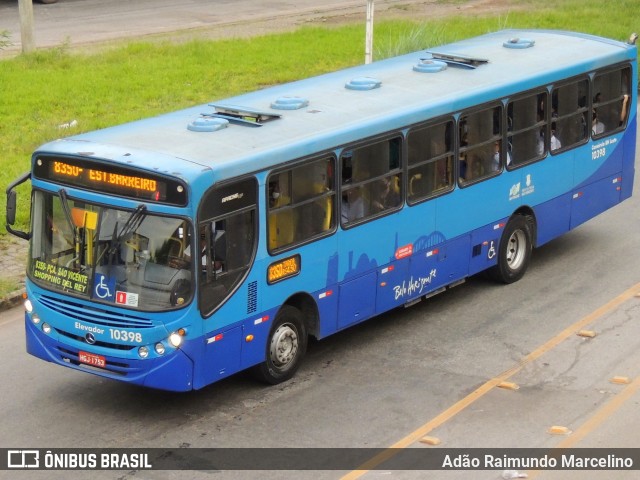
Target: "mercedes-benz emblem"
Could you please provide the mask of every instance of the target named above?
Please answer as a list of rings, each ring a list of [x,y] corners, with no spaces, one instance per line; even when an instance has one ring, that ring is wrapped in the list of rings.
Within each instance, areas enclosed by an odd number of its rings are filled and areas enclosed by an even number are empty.
[[[88,333],[85,335],[85,339],[88,344],[95,344],[96,340],[93,334],[92,333]]]

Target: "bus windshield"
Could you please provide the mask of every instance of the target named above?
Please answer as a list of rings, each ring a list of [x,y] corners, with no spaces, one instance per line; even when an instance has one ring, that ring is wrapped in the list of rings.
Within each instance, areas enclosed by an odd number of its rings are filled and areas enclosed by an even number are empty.
[[[34,191],[32,218],[33,222],[33,235],[28,270],[32,279],[44,287],[70,293],[96,301],[148,311],[160,311],[179,307],[188,303],[192,298],[193,282],[190,254],[191,236],[190,224],[185,219],[148,214],[143,204],[133,211],[111,208],[67,198],[66,191],[62,189],[56,194],[40,191]]]

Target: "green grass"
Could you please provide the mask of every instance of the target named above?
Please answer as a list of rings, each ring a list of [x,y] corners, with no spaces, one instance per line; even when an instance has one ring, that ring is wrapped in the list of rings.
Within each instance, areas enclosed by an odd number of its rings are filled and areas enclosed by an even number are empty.
[[[71,134],[105,127],[166,112],[247,91],[361,63],[364,57],[364,24],[334,28],[303,28],[295,32],[258,38],[217,41],[194,41],[185,44],[134,42],[92,54],[73,54],[67,46],[0,61],[0,185],[3,189],[29,167],[30,153],[42,143]],[[591,0],[567,0],[550,3],[543,0],[514,0],[512,9],[504,15],[483,17],[457,16],[425,22],[400,21],[377,23],[375,27],[376,59],[505,28],[532,27],[582,31],[625,40],[634,29],[633,23],[640,11],[640,0],[599,1]],[[28,218],[28,185],[19,190],[18,228],[26,229]],[[77,120],[77,128],[60,130],[59,125]],[[0,194],[0,213],[5,211],[5,196]]]
[[[19,290],[21,286],[20,282],[16,280],[10,279],[4,279],[0,278],[0,300],[4,299],[9,293],[15,292]]]

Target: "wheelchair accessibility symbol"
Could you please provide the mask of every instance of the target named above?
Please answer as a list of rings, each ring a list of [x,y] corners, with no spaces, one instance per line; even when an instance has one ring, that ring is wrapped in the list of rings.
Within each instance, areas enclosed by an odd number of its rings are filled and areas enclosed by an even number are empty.
[[[97,274],[94,281],[94,295],[98,298],[104,300],[113,300],[115,293],[115,279],[110,279],[102,274]]]
[[[488,259],[493,259],[496,255],[495,242],[491,240],[490,245],[487,254]]]

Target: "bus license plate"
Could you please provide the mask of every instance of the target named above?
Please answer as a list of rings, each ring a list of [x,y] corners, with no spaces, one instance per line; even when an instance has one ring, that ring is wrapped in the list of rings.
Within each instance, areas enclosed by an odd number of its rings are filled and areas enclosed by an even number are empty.
[[[79,354],[79,362],[93,366],[104,368],[106,365],[106,360],[104,356],[97,355],[86,352],[80,351]]]

